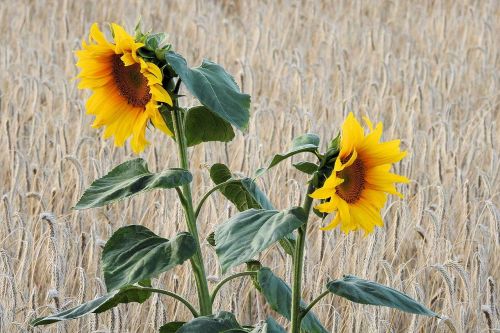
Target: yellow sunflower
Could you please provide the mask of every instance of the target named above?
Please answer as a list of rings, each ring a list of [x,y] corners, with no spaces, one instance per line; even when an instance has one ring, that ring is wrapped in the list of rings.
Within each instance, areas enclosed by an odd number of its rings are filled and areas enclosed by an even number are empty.
[[[396,189],[394,183],[399,182],[406,183],[410,181],[405,177],[389,172],[392,164],[399,161],[406,155],[406,151],[400,151],[400,139],[386,142],[380,142],[383,128],[382,123],[378,123],[374,129],[370,119],[364,118],[370,132],[366,134],[360,124],[350,112],[342,127],[339,156],[336,160],[332,174],[327,178],[323,186],[312,193],[311,197],[317,199],[327,199],[322,203],[314,207],[321,212],[328,213],[336,212],[334,219],[322,230],[331,230],[340,224],[341,230],[346,234],[354,230],[363,229],[367,235],[372,232],[375,226],[384,226],[380,212],[387,200],[387,193],[402,196]]]
[[[137,50],[145,44],[137,42],[122,27],[116,24],[111,24],[111,30],[115,43],[110,43],[99,29],[98,25],[94,23],[91,27],[88,44],[83,40],[81,50],[75,51],[78,58],[77,66],[82,69],[77,78],[80,78],[79,89],[91,89],[93,93],[86,103],[87,112],[97,117],[92,125],[95,129],[106,125],[104,133],[104,139],[114,136],[114,142],[116,146],[123,146],[126,140],[132,135],[131,146],[135,153],[142,152],[148,143],[145,137],[146,126],[150,120],[155,127],[168,135],[173,136],[159,112],[159,103],[166,103],[172,106],[172,99],[162,85],[162,72],[156,64],[144,60],[137,54]]]

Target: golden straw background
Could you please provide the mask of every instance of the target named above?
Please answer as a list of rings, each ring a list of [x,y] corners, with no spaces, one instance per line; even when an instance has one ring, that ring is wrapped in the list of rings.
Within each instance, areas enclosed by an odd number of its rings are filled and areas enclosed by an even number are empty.
[[[114,166],[134,157],[129,148],[114,148],[111,141],[102,141],[100,132],[91,128],[92,117],[85,115],[84,105],[89,93],[77,90],[74,51],[87,36],[91,23],[117,22],[126,26],[131,33],[140,14],[146,29],[168,32],[174,48],[185,56],[193,67],[205,57],[217,62],[231,72],[242,89],[253,96],[249,130],[228,144],[212,143],[195,147],[191,159],[197,200],[211,185],[206,166],[216,162],[227,163],[234,172],[250,174],[277,153],[285,151],[293,138],[308,131],[321,134],[324,149],[349,111],[384,123],[384,139],[399,138],[409,154],[394,170],[413,179],[410,185],[400,187],[406,199],[391,198],[383,212],[386,226],[370,236],[319,231],[320,219],[310,221],[306,258],[304,299],[309,301],[321,292],[327,280],[351,273],[402,290],[448,319],[442,320],[403,313],[391,309],[357,305],[332,296],[325,297],[314,310],[331,332],[491,332],[500,330],[499,302],[500,264],[499,158],[500,82],[499,61],[500,5],[498,1],[322,1],[35,1],[0,1],[0,164],[0,332],[153,332],[168,321],[189,319],[188,311],[170,298],[154,296],[143,305],[125,304],[98,316],[92,314],[76,320],[31,330],[28,321],[92,299],[105,292],[99,261],[103,246],[114,230],[127,224],[143,224],[167,239],[185,228],[175,191],[155,191],[103,208],[79,212],[71,209],[87,186]],[[272,313],[285,326],[287,321],[271,311],[246,277],[223,288],[214,309],[236,311],[241,324],[255,323]],[[258,182],[280,210],[299,203],[305,191],[306,178],[287,163],[282,163]],[[153,130],[150,147],[142,154],[153,170],[178,166],[174,141]],[[194,282],[188,262],[154,280],[154,285],[183,294],[196,303]],[[218,194],[208,200],[199,222],[203,237],[237,211]],[[262,255],[263,262],[289,282],[291,261],[277,245]],[[214,250],[204,241],[203,245],[212,287],[220,277]],[[306,155],[294,158],[298,161],[311,157]]]

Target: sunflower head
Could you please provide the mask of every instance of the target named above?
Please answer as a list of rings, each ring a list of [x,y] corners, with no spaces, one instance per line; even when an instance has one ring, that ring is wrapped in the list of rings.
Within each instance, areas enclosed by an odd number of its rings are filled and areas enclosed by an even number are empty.
[[[325,201],[314,208],[324,213],[336,213],[334,219],[323,230],[334,229],[338,224],[343,232],[348,233],[353,230],[362,229],[367,234],[371,233],[375,226],[382,226],[381,210],[385,204],[388,194],[402,195],[395,189],[395,183],[400,182],[406,183],[410,181],[407,178],[390,172],[392,164],[399,161],[406,155],[406,151],[400,151],[400,139],[386,142],[380,142],[383,128],[382,123],[378,123],[374,128],[369,118],[364,119],[369,130],[366,134],[364,129],[350,112],[343,125],[340,138],[339,155],[335,161],[331,175],[327,178],[322,187],[313,192],[310,196],[316,199],[321,199]]]
[[[75,51],[78,58],[77,65],[81,70],[78,76],[80,80],[79,89],[92,89],[92,94],[85,105],[88,113],[96,116],[93,127],[97,128],[105,126],[104,138],[114,137],[115,146],[123,146],[126,140],[131,137],[131,147],[135,153],[141,152],[148,143],[145,137],[146,127],[149,122],[168,135],[172,136],[172,132],[168,128],[159,110],[161,103],[172,105],[172,100],[168,92],[162,86],[163,77],[162,72],[156,64],[147,61],[139,56],[138,51],[144,44],[136,41],[120,26],[116,24],[111,24],[111,31],[113,38],[113,42],[108,41],[95,22],[91,28],[88,42],[83,41],[81,50]]]

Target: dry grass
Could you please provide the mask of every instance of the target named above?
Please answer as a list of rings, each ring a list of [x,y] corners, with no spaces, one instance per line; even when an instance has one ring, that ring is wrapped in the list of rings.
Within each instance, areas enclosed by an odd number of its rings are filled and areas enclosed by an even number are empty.
[[[384,211],[386,226],[369,237],[318,231],[319,219],[310,224],[306,263],[305,299],[320,293],[326,280],[348,273],[376,280],[405,291],[449,319],[442,321],[400,313],[389,309],[355,305],[330,296],[315,309],[331,332],[483,332],[500,330],[498,302],[500,277],[499,213],[499,59],[500,5],[498,1],[388,1],[368,3],[341,1],[334,5],[327,1],[239,1],[94,1],[25,1],[0,1],[0,134],[0,199],[0,332],[27,332],[29,319],[77,304],[105,292],[98,263],[103,244],[117,227],[133,223],[143,224],[167,238],[185,228],[174,193],[156,192],[101,209],[77,212],[70,210],[89,182],[132,156],[130,149],[116,149],[89,126],[92,119],[84,114],[85,93],[78,91],[72,78],[76,73],[73,53],[93,22],[117,21],[131,29],[139,13],[148,28],[169,32],[174,47],[196,65],[204,56],[225,65],[253,100],[250,130],[228,145],[212,143],[194,149],[192,163],[196,178],[194,185],[204,192],[210,185],[205,165],[214,162],[228,163],[232,169],[247,173],[261,165],[276,152],[283,151],[294,136],[310,130],[330,139],[349,110],[385,122],[386,138],[399,137],[411,154],[395,168],[414,180],[410,186],[402,187],[406,200],[392,199]],[[104,314],[35,330],[41,332],[150,332],[169,320],[189,318],[186,309],[168,299],[155,296],[143,306],[126,304]],[[236,310],[245,324],[262,319],[270,312],[246,279],[224,289],[215,309]],[[284,208],[297,203],[304,191],[304,176],[283,165],[270,172],[260,183],[277,207]],[[177,165],[172,141],[156,133],[151,147],[143,155],[153,170]],[[202,214],[200,225],[203,236],[236,211],[219,196],[212,197]],[[196,299],[188,264],[164,275],[156,284]],[[277,246],[266,253],[264,261],[284,278],[290,279],[290,262]],[[219,276],[214,251],[204,242],[209,273],[215,281]]]

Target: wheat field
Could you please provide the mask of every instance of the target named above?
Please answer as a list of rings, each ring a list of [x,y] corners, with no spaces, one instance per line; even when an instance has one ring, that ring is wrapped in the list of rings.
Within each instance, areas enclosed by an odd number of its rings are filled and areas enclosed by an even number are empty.
[[[409,156],[396,165],[395,171],[412,179],[411,184],[400,187],[406,198],[391,198],[383,211],[385,226],[366,238],[361,234],[319,231],[322,221],[315,217],[309,224],[306,252],[304,299],[309,301],[321,292],[326,281],[350,274],[378,281],[405,292],[443,316],[442,320],[398,312],[391,309],[357,305],[332,296],[324,298],[314,310],[331,332],[500,332],[499,298],[500,268],[499,152],[500,88],[500,1],[494,1],[232,1],[96,1],[0,1],[0,152],[0,332],[153,332],[168,321],[189,319],[189,311],[169,299],[155,295],[143,305],[125,304],[105,313],[34,329],[27,325],[31,319],[86,302],[105,292],[99,261],[103,246],[114,230],[128,224],[142,224],[167,239],[185,229],[181,208],[174,191],[155,191],[96,210],[76,211],[71,209],[88,185],[118,164],[134,157],[129,147],[117,148],[91,127],[92,117],[85,114],[84,104],[90,93],[76,89],[75,51],[93,23],[117,22],[132,30],[139,15],[146,29],[169,32],[169,42],[195,66],[206,57],[224,66],[252,99],[250,127],[229,144],[211,143],[194,147],[191,158],[196,200],[211,187],[207,167],[214,162],[227,163],[235,173],[249,175],[277,153],[285,151],[293,138],[308,131],[320,134],[324,146],[335,136],[347,112],[384,122],[384,138],[400,138]],[[223,288],[214,310],[235,310],[241,323],[255,323],[272,313],[284,326],[288,323],[271,310],[245,277]],[[278,209],[301,203],[307,178],[284,162],[257,181]],[[149,133],[152,144],[142,155],[153,171],[178,166],[174,142],[157,131]],[[199,228],[204,237],[237,211],[219,195],[213,195],[201,213]],[[154,285],[183,294],[196,303],[195,289],[188,262],[154,280]],[[277,245],[259,258],[290,283],[291,261]],[[212,286],[221,278],[214,250],[205,240],[202,245]],[[304,154],[293,161],[310,158]]]

